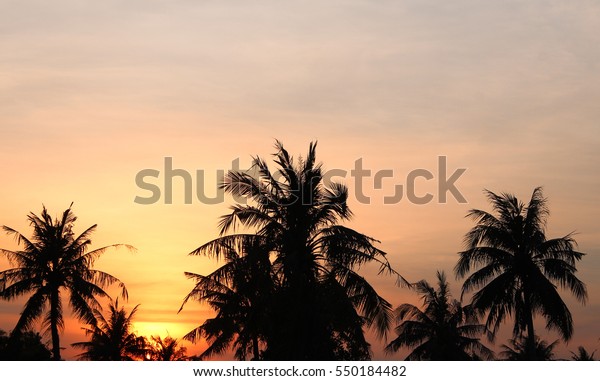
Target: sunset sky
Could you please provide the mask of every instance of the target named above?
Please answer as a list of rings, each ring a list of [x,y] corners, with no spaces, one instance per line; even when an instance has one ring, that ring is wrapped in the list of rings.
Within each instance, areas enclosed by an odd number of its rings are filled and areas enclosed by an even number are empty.
[[[97,223],[93,248],[120,242],[134,245],[138,251],[109,250],[95,266],[124,280],[129,291],[128,309],[140,303],[135,327],[139,334],[181,337],[213,314],[206,305],[190,303],[177,315],[182,300],[194,285],[183,276],[184,271],[206,274],[218,263],[186,254],[218,235],[217,219],[228,211],[231,200],[211,206],[197,200],[185,205],[181,179],[175,181],[173,204],[138,205],[133,199],[150,195],[135,185],[135,174],[144,169],[160,170],[161,178],[146,180],[163,188],[164,159],[171,156],[174,167],[187,170],[195,177],[196,170],[205,170],[204,195],[216,196],[217,170],[229,170],[237,157],[246,169],[253,154],[270,160],[276,138],[294,155],[304,155],[311,141],[318,141],[317,155],[327,169],[352,170],[358,158],[370,171],[393,170],[394,177],[383,179],[383,189],[373,189],[373,178],[362,181],[369,205],[356,200],[354,178],[340,179],[350,187],[350,206],[355,215],[348,225],[379,240],[392,265],[410,281],[435,280],[435,270],[446,270],[456,298],[461,284],[452,272],[463,237],[473,223],[464,217],[470,208],[490,209],[482,189],[513,193],[526,202],[536,186],[543,186],[551,212],[546,235],[554,238],[575,231],[580,250],[588,254],[578,265],[580,278],[588,285],[589,301],[584,307],[563,291],[575,320],[575,334],[569,345],[559,344],[558,357],[567,358],[580,344],[591,350],[600,348],[600,106],[600,4],[596,1],[357,1],[173,1],[154,0],[85,2],[63,1],[2,1],[0,7],[0,222],[30,236],[27,213],[40,213],[44,204],[54,217],[74,203],[76,234]],[[405,196],[400,202],[384,206],[383,197],[393,194],[395,184],[405,184],[409,171],[421,168],[434,173],[435,180],[417,179],[416,193],[436,196],[428,205],[414,205]],[[449,193],[447,203],[437,201],[438,156],[447,156],[448,176],[461,167],[467,169],[455,184],[468,203],[459,203]],[[392,304],[419,303],[414,293],[396,287],[392,278],[376,277],[376,269],[364,268],[365,275]],[[0,303],[0,329],[11,331],[26,299]],[[69,344],[84,339],[81,323],[69,318],[61,341],[66,359],[76,354]],[[383,342],[371,341],[377,359],[402,358],[405,351],[394,356],[382,355]],[[13,238],[1,234],[0,248],[17,249]],[[549,341],[559,338],[538,322],[538,333]],[[196,355],[205,345],[184,344]],[[0,271],[9,267],[1,257]]]

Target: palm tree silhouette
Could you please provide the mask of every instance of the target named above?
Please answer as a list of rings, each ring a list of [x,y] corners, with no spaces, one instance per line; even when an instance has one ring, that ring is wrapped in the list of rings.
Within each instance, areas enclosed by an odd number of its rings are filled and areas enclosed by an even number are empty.
[[[480,210],[471,210],[468,215],[476,221],[476,225],[465,235],[466,250],[459,253],[460,258],[455,268],[456,276],[461,278],[473,271],[465,280],[462,288],[463,294],[475,290],[471,304],[477,309],[488,313],[486,324],[495,333],[504,319],[514,315],[513,338],[527,332],[527,348],[531,359],[535,357],[534,315],[541,314],[546,322],[546,328],[556,330],[566,342],[573,335],[573,320],[570,312],[557,290],[557,286],[567,289],[581,302],[585,303],[587,296],[586,285],[576,277],[576,263],[585,255],[575,250],[576,242],[570,234],[560,238],[546,239],[545,232],[546,223],[549,212],[541,188],[535,188],[527,207],[513,195],[504,193],[500,195],[486,191],[496,215]]]
[[[43,325],[51,334],[53,360],[61,360],[59,332],[63,327],[63,309],[61,293],[65,289],[69,294],[69,303],[76,317],[88,324],[96,323],[93,308],[101,308],[97,297],[109,297],[103,289],[115,283],[121,288],[123,297],[127,297],[126,287],[120,280],[109,274],[92,268],[95,260],[109,248],[123,246],[133,250],[130,245],[111,245],[90,251],[86,251],[91,243],[90,238],[97,225],[91,226],[78,236],[74,235],[72,228],[76,218],[71,209],[72,205],[61,216],[53,221],[44,206],[40,216],[30,212],[28,219],[33,229],[33,235],[31,240],[10,227],[2,226],[7,233],[14,236],[18,244],[24,244],[24,250],[15,251],[0,249],[13,265],[18,266],[0,272],[0,279],[4,279],[0,294],[1,298],[11,300],[32,292],[11,335],[18,335],[31,328],[34,322],[43,314],[44,310],[48,310],[43,319]]]
[[[265,248],[266,242],[261,237],[249,235],[232,241],[220,240],[212,243],[213,246],[209,252],[219,259],[225,260],[225,264],[207,276],[186,272],[186,276],[196,282],[194,289],[186,296],[180,309],[191,299],[207,303],[218,313],[215,317],[209,319],[183,337],[195,343],[201,336],[205,336],[210,346],[198,357],[202,359],[223,353],[232,345],[235,349],[236,359],[244,360],[250,352],[254,361],[261,358],[260,348],[264,347],[265,333],[267,329],[268,319],[267,311],[274,287],[269,256],[269,250]]]
[[[263,248],[271,257],[271,272],[275,289],[267,310],[269,315],[265,336],[266,348],[263,352],[264,359],[300,360],[345,358],[349,357],[364,358],[369,356],[369,346],[364,337],[362,326],[374,327],[379,336],[384,336],[392,318],[391,306],[355,269],[366,263],[377,263],[382,272],[394,273],[400,282],[407,282],[391,269],[384,252],[375,247],[376,240],[339,224],[353,216],[347,204],[348,189],[340,183],[324,184],[321,164],[316,162],[316,143],[310,144],[307,156],[295,162],[278,140],[274,160],[279,169],[273,173],[261,157],[254,157],[252,168],[258,176],[243,171],[230,171],[225,177],[221,187],[240,202],[247,202],[233,205],[230,213],[221,218],[219,238],[200,247],[190,254],[220,256],[225,248],[242,247],[248,236],[255,236],[267,243]],[[225,235],[231,231],[235,231],[241,226],[247,232]]]
[[[509,342],[510,346],[504,345],[500,347],[504,349],[500,354],[504,359],[512,361],[526,361],[530,360],[539,361],[547,361],[555,359],[553,351],[559,341],[557,340],[549,344],[545,341],[536,336],[534,340],[534,348],[533,352],[528,348],[529,338],[525,338],[523,337],[510,339]]]
[[[595,361],[594,356],[596,352],[596,350],[595,350],[591,353],[588,352],[583,346],[579,346],[577,352],[578,353],[575,353],[571,351],[570,352],[572,355],[572,359],[576,361]]]
[[[97,322],[89,328],[84,328],[86,336],[90,336],[90,340],[86,342],[79,342],[71,344],[73,347],[80,348],[84,350],[77,358],[84,360],[105,361],[116,361],[144,359],[148,350],[148,346],[144,337],[137,336],[135,333],[131,332],[133,318],[139,306],[137,304],[128,315],[126,310],[118,305],[118,299],[117,299],[109,305],[109,315],[107,320],[98,309],[93,311]]]
[[[169,336],[163,339],[159,336],[152,336],[151,339],[149,354],[145,356],[153,361],[183,361],[187,360],[186,353],[187,349],[180,345],[179,341]]]
[[[485,325],[479,324],[475,311],[469,306],[462,306],[458,300],[452,299],[448,284],[444,273],[437,271],[437,289],[433,288],[427,281],[423,280],[413,285],[417,292],[422,295],[423,305],[423,311],[411,304],[403,304],[396,309],[395,313],[399,324],[396,328],[397,338],[387,345],[386,352],[391,353],[396,352],[402,347],[413,348],[412,352],[407,356],[405,360],[456,360],[461,361],[479,359],[489,360],[494,358],[493,352],[480,342],[479,336],[488,332]]]

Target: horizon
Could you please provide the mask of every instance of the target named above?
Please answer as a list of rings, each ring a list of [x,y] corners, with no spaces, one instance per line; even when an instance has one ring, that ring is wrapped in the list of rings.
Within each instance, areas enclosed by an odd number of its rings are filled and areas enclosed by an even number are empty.
[[[306,154],[310,141],[318,141],[317,158],[327,170],[348,171],[342,182],[350,189],[349,207],[355,214],[346,225],[377,239],[393,267],[409,281],[435,280],[435,270],[445,270],[454,297],[459,299],[462,280],[455,280],[453,269],[465,235],[474,223],[465,216],[470,209],[491,210],[483,190],[512,193],[526,203],[535,187],[542,186],[549,203],[547,238],[560,237],[575,231],[580,251],[587,254],[577,266],[579,278],[588,286],[589,301],[582,306],[566,291],[559,292],[573,313],[575,331],[571,342],[557,346],[557,358],[567,358],[580,344],[591,351],[600,348],[600,295],[599,162],[600,38],[596,32],[600,17],[599,4],[569,1],[478,4],[463,0],[450,4],[428,1],[386,2],[376,5],[358,1],[328,3],[292,1],[282,4],[232,2],[227,4],[153,1],[122,4],[114,1],[83,6],[67,0],[50,3],[38,1],[34,7],[14,3],[0,5],[0,45],[7,53],[1,63],[0,142],[3,179],[0,189],[0,223],[29,236],[28,213],[40,213],[44,204],[53,218],[73,204],[76,234],[97,223],[91,249],[120,242],[137,247],[137,253],[110,249],[93,266],[123,280],[129,291],[128,309],[141,304],[133,325],[140,334],[180,337],[214,314],[207,305],[188,303],[180,314],[176,313],[193,284],[183,276],[184,270],[204,274],[218,266],[214,260],[187,255],[199,246],[218,236],[218,220],[233,202],[229,195],[216,205],[198,200],[196,170],[204,170],[204,196],[217,196],[217,171],[230,169],[236,158],[244,170],[256,154],[271,163],[276,138],[295,157]],[[402,303],[422,304],[414,292],[395,286],[393,278],[376,277],[377,268],[366,267],[360,271],[395,308]],[[420,206],[405,196],[397,203],[385,203],[397,184],[407,185],[407,174],[420,169],[430,171],[435,179],[415,178],[415,195],[433,194],[433,200]],[[186,170],[191,175],[192,203],[186,203],[182,178],[173,179],[172,205],[165,202],[164,175],[168,156],[174,169]],[[447,178],[461,168],[467,169],[454,182],[466,204],[448,192],[446,203],[438,202],[439,157],[446,157]],[[65,309],[65,330],[61,338],[65,359],[75,358],[70,343],[85,340],[81,326]],[[145,179],[161,189],[159,201],[145,205],[134,200],[150,195],[136,183],[136,174],[146,169],[160,170],[160,177]],[[11,331],[25,302],[21,299],[9,302],[0,299],[0,330]],[[360,190],[371,202],[362,202],[352,173],[358,159],[371,173]],[[375,359],[403,359],[407,350],[388,357],[383,354],[384,343],[369,335]],[[537,333],[550,342],[559,337],[537,320]],[[495,345],[505,344],[512,328],[505,322]],[[17,249],[14,239],[1,233],[0,248]],[[197,354],[206,344],[185,343],[189,354]],[[378,188],[373,177],[376,171],[393,171],[382,179]],[[0,271],[9,263],[0,256]]]

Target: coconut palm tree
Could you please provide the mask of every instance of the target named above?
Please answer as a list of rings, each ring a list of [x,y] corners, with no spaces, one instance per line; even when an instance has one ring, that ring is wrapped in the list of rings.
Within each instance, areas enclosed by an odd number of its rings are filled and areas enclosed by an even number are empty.
[[[130,245],[112,245],[89,251],[92,233],[96,230],[96,225],[91,226],[78,236],[74,235],[73,228],[76,218],[71,209],[72,205],[54,222],[44,206],[40,216],[30,212],[28,219],[34,231],[31,240],[10,227],[2,226],[6,233],[14,236],[19,245],[24,244],[24,250],[13,251],[4,249],[0,250],[15,267],[0,272],[0,277],[3,281],[0,290],[0,298],[11,300],[27,294],[31,294],[12,333],[18,335],[30,329],[37,319],[43,315],[43,326],[51,335],[53,360],[61,360],[59,331],[63,328],[63,311],[62,292],[67,291],[69,304],[76,317],[88,324],[95,323],[93,309],[100,308],[98,297],[109,297],[103,289],[115,283],[121,288],[123,297],[127,297],[127,291],[124,284],[117,278],[109,274],[92,268],[95,260],[109,248],[123,246],[133,249]]]
[[[500,353],[504,359],[512,361],[525,361],[529,360],[540,361],[549,361],[554,359],[554,355],[553,351],[559,341],[557,340],[549,344],[545,341],[536,336],[535,338],[533,356],[532,356],[528,347],[529,339],[523,337],[511,339],[509,340],[510,346],[504,345],[500,346],[505,350]]]
[[[406,360],[455,360],[462,361],[467,360],[482,359],[486,360],[493,359],[493,352],[481,343],[479,337],[488,332],[485,325],[479,324],[475,311],[469,306],[462,306],[458,300],[452,299],[448,284],[444,272],[437,272],[437,289],[433,288],[427,281],[423,280],[413,286],[423,299],[423,310],[411,304],[403,304],[396,309],[395,313],[399,324],[396,328],[397,337],[386,346],[386,353],[396,352],[402,347],[413,348],[412,352],[407,356]]]
[[[260,359],[268,322],[268,305],[274,289],[271,266],[265,240],[260,237],[249,235],[232,241],[222,240],[214,242],[210,252],[220,259],[224,260],[225,264],[207,276],[186,272],[186,276],[196,282],[194,289],[186,296],[180,310],[191,299],[206,303],[217,312],[216,316],[207,320],[201,325],[184,336],[185,339],[195,342],[204,336],[210,345],[199,357],[201,359],[220,354],[234,346],[236,359],[243,360],[251,353],[253,361]]]
[[[547,239],[545,233],[547,219],[549,212],[541,188],[536,188],[527,206],[513,195],[504,193],[499,195],[486,191],[495,213],[473,209],[467,215],[475,220],[476,224],[465,236],[466,250],[459,253],[460,257],[455,269],[457,277],[466,277],[462,289],[464,293],[474,291],[472,305],[479,310],[487,312],[486,324],[495,333],[503,321],[512,316],[514,320],[513,337],[526,333],[530,358],[535,357],[535,340],[534,317],[539,314],[545,319],[547,328],[558,332],[566,342],[573,335],[573,321],[570,311],[558,292],[557,288],[568,289],[580,302],[585,303],[587,296],[586,285],[576,277],[576,263],[585,255],[575,250],[576,243],[571,234],[559,238]]]
[[[85,350],[77,357],[83,360],[106,361],[127,361],[144,359],[148,350],[148,346],[144,337],[137,336],[135,333],[131,332],[133,318],[139,306],[137,304],[128,314],[124,308],[119,306],[117,298],[109,307],[109,315],[107,320],[98,309],[93,311],[97,322],[89,328],[84,328],[86,336],[90,336],[90,340],[86,342],[81,342],[73,343],[71,346]]]
[[[575,353],[571,351],[570,352],[572,355],[572,359],[576,361],[595,361],[594,356],[596,352],[596,350],[595,350],[591,353],[588,352],[583,346],[579,346],[577,352],[578,353]]]
[[[242,245],[248,235],[258,237],[269,244],[263,247],[270,252],[272,280],[276,287],[268,308],[268,331],[264,332],[266,348],[263,353],[265,359],[309,360],[314,359],[332,359],[360,354],[361,359],[370,351],[363,334],[363,327],[373,327],[380,336],[385,335],[392,318],[392,308],[355,269],[367,263],[378,263],[382,272],[394,273],[400,282],[406,281],[392,270],[383,252],[376,247],[376,240],[340,224],[350,219],[352,214],[347,204],[348,189],[340,183],[324,184],[321,164],[316,162],[316,143],[311,143],[307,156],[296,161],[290,156],[281,143],[277,140],[275,159],[278,169],[273,173],[261,157],[254,157],[252,168],[257,176],[249,172],[231,171],[224,178],[222,188],[240,202],[231,207],[231,212],[221,218],[219,238],[200,247],[190,254],[220,256],[224,248]],[[353,313],[340,316],[339,311],[348,311],[350,306]]]
[[[151,339],[149,352],[146,355],[146,359],[149,359],[153,361],[184,361],[188,359],[186,355],[187,349],[179,344],[179,340],[172,338],[170,335],[163,339],[158,336],[152,336]]]

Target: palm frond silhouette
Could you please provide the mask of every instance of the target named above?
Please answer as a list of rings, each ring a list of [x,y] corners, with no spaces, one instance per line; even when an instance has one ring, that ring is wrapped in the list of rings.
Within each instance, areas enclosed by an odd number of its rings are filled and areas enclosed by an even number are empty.
[[[376,247],[377,240],[340,224],[353,216],[347,203],[348,189],[340,183],[325,184],[321,165],[316,158],[316,143],[311,143],[306,157],[295,160],[278,140],[273,158],[278,170],[272,171],[263,159],[254,156],[252,168],[257,175],[239,171],[230,171],[224,178],[222,188],[236,199],[249,202],[232,205],[230,213],[222,217],[220,222],[221,236],[190,253],[227,261],[223,268],[208,277],[188,274],[196,279],[197,284],[184,303],[193,298],[209,302],[217,311],[216,320],[208,321],[186,337],[194,339],[203,333],[212,341],[214,354],[223,351],[234,342],[239,356],[253,348],[253,357],[257,358],[257,347],[261,347],[260,358],[278,360],[305,360],[362,359],[370,357],[370,348],[364,336],[363,327],[372,327],[381,338],[385,336],[393,317],[391,305],[377,293],[367,280],[355,271],[362,265],[375,262],[383,273],[393,274],[400,283],[408,283],[391,268],[384,252]],[[257,265],[258,254],[251,259],[245,253],[249,242],[257,244],[262,252],[260,272],[251,276],[266,289],[242,291],[245,286],[228,269],[245,273],[244,266]],[[263,323],[257,325],[249,317],[259,309]],[[245,306],[240,312],[229,307],[236,305]],[[260,294],[260,299],[253,299],[252,292]],[[253,309],[249,304],[262,306]],[[231,256],[232,249],[239,253]],[[234,302],[241,298],[246,302]],[[214,335],[226,331],[226,335]]]
[[[511,194],[496,194],[490,191],[485,191],[495,213],[474,209],[467,215],[475,220],[476,224],[466,235],[464,239],[466,250],[459,253],[460,257],[454,271],[458,278],[466,277],[462,288],[463,294],[474,291],[471,304],[479,310],[487,312],[486,324],[495,333],[502,322],[509,318],[514,320],[513,337],[520,337],[525,331],[530,358],[535,358],[535,342],[534,316],[541,315],[546,322],[546,328],[557,331],[565,341],[571,339],[573,332],[573,318],[567,306],[558,292],[559,287],[570,291],[580,302],[585,303],[587,296],[586,285],[576,277],[576,264],[585,255],[576,250],[576,242],[571,234],[559,238],[547,239],[545,233],[546,224],[549,211],[541,188],[536,188],[528,204],[524,204]]]
[[[18,335],[32,328],[33,324],[42,316],[43,328],[51,333],[53,360],[61,360],[59,331],[64,327],[63,312],[63,292],[67,291],[69,304],[77,318],[88,324],[94,324],[97,320],[92,310],[101,308],[98,298],[104,297],[110,298],[104,289],[113,284],[119,285],[123,297],[127,298],[127,291],[123,282],[109,274],[93,268],[94,263],[108,248],[121,247],[134,248],[128,245],[116,244],[89,251],[88,247],[92,244],[91,237],[97,226],[91,226],[77,237],[72,230],[77,217],[72,212],[71,205],[60,217],[53,220],[44,206],[41,215],[30,213],[27,217],[34,231],[31,240],[10,227],[2,226],[5,232],[15,237],[18,244],[25,248],[15,251],[0,249],[14,267],[0,272],[3,283],[0,293],[1,298],[11,300],[27,294],[31,294],[12,333]]]
[[[449,285],[443,272],[437,272],[437,288],[433,288],[427,281],[423,280],[414,285],[414,289],[421,295],[423,302],[423,310],[411,304],[403,304],[395,310],[397,320],[399,324],[396,328],[397,337],[387,345],[386,352],[393,353],[404,347],[412,348],[411,352],[405,360],[429,360],[444,361],[455,360],[459,361],[474,360],[489,360],[494,358],[493,352],[480,342],[480,336],[489,333],[485,326],[479,323],[477,315],[471,306],[463,306],[457,299],[452,299],[449,289]]]

